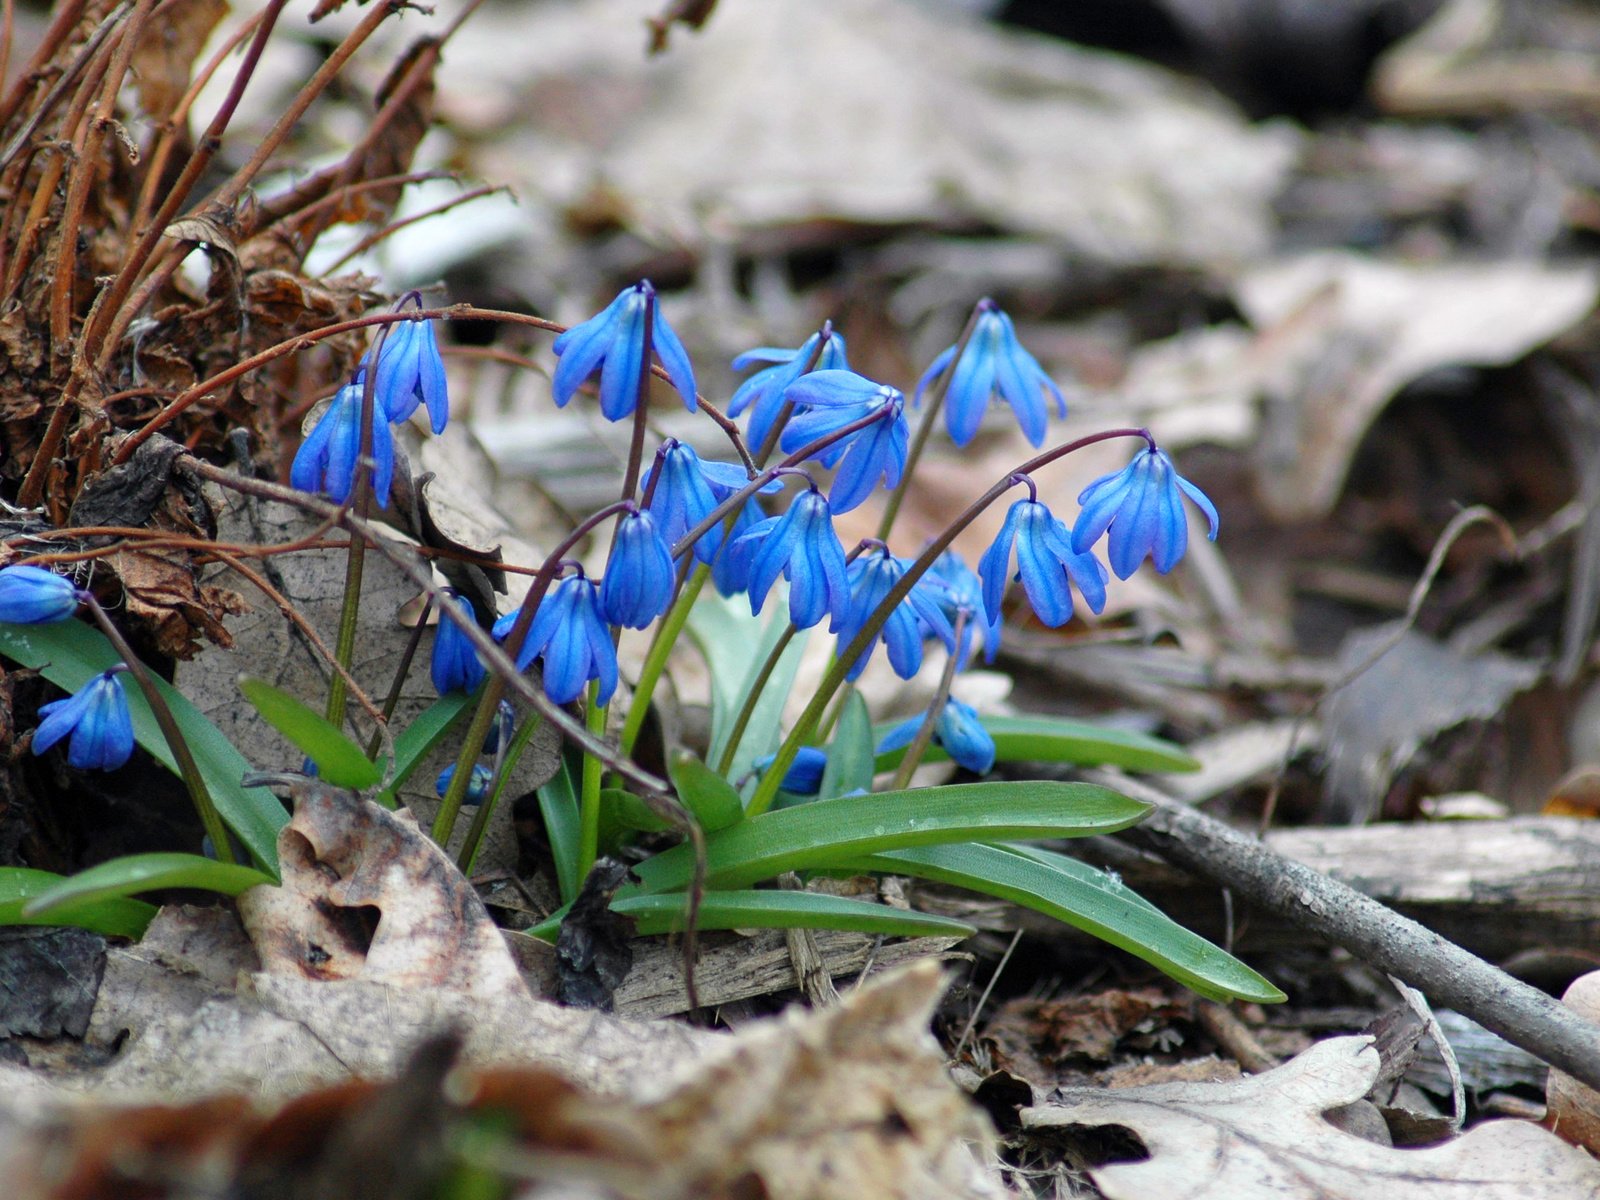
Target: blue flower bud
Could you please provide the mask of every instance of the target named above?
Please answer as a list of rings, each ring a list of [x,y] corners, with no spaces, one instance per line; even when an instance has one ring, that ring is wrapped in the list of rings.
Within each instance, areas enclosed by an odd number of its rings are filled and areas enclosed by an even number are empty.
[[[434,434],[442,433],[448,419],[447,378],[431,320],[414,320],[393,324],[384,340],[379,358],[375,386],[375,400],[385,411],[388,421],[398,423],[407,420],[421,403],[426,405]]]
[[[664,613],[671,602],[676,582],[676,574],[669,548],[658,532],[654,518],[648,511],[625,513],[619,523],[600,589],[600,610],[607,623],[637,629],[644,629]]]
[[[38,624],[62,621],[74,615],[81,601],[79,589],[68,579],[42,568],[29,565],[15,565],[0,568],[0,622],[19,624]]]
[[[433,685],[441,696],[457,691],[471,693],[485,678],[486,670],[478,658],[476,649],[464,631],[447,615],[441,612],[434,638],[430,667]],[[450,604],[469,622],[475,622],[474,610],[468,600],[452,589],[446,589]]]

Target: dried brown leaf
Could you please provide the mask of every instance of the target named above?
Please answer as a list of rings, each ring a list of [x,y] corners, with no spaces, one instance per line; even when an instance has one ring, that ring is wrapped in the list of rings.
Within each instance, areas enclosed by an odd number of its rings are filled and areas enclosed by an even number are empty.
[[[164,120],[170,115],[189,86],[193,66],[211,34],[228,10],[227,0],[180,0],[163,8],[161,20],[151,23],[134,50],[132,64],[144,113],[154,121]]]
[[[1095,1182],[1110,1200],[1144,1200],[1152,1196],[1181,1196],[1188,1200],[1359,1200],[1383,1194],[1413,1200],[1568,1200],[1600,1190],[1600,1165],[1533,1124],[1514,1121],[1488,1121],[1451,1142],[1423,1149],[1392,1149],[1341,1132],[1322,1117],[1324,1112],[1362,1099],[1376,1078],[1381,1063],[1369,1037],[1343,1037],[1320,1042],[1282,1067],[1235,1082],[1163,1084],[1126,1090],[1066,1089],[1055,1102],[1022,1110],[1023,1128],[1038,1131],[1077,1125],[1123,1127],[1135,1133],[1150,1153],[1146,1161],[1116,1163],[1090,1169]]]
[[[434,841],[421,831],[409,813],[394,813],[347,791],[309,779],[293,787],[295,814],[278,838],[282,886],[254,888],[240,897],[238,909],[267,973],[320,980],[366,980],[402,986],[441,988],[478,997],[528,994],[516,964],[474,889]]]

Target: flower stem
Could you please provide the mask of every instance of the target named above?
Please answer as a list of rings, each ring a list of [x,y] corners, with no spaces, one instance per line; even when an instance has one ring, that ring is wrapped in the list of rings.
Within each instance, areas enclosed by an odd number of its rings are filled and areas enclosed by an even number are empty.
[[[743,701],[716,767],[717,773],[726,777],[731,769],[738,747],[763,691],[783,654],[798,630],[791,620],[762,664]]]
[[[623,755],[631,754],[648,713],[653,692],[665,668],[667,660],[711,571],[709,566],[697,563],[657,630],[649,648],[624,721],[620,744]]]
[[[964,608],[957,611],[953,627],[953,643],[956,648],[949,652],[937,687],[914,736],[909,744],[891,785],[893,790],[902,790],[909,787],[912,776],[931,741],[940,714],[948,700],[952,684],[960,659],[959,649],[968,613]]]
[[[479,846],[495,808],[528,742],[543,722],[537,715],[530,715],[518,728],[501,755],[489,793],[480,804],[466,835],[457,862],[464,874],[470,873]]]
[[[603,773],[603,763],[593,755],[583,755],[581,780],[578,878],[586,879],[598,856],[598,840],[600,817],[600,795]],[[599,681],[592,681],[589,685],[586,708],[586,727],[596,739],[603,738],[610,706],[597,703]]]
[[[975,329],[979,316],[992,306],[992,302],[985,298],[974,307],[958,339],[949,365],[934,384],[920,422],[915,432],[897,485],[886,504],[877,532],[879,540],[887,540],[892,529],[913,475],[943,404],[950,383]]]
[[[1149,430],[1141,428],[1121,428],[1091,434],[1048,450],[1008,472],[967,508],[923,550],[891,588],[848,645],[838,655],[760,782],[746,810],[748,816],[756,816],[770,808],[782,779],[794,761],[801,746],[807,744],[832,696],[844,682],[848,669],[877,637],[890,615],[942,553],[980,513],[1013,486],[1013,474],[1028,474],[1091,444],[1122,437],[1140,437],[1150,442]]]
[[[424,606],[409,636],[399,661],[388,693],[381,710],[384,722],[392,718],[420,642],[421,637],[433,608],[431,596],[425,601]],[[368,758],[375,760],[382,746],[382,729],[375,730],[367,750]]]
[[[82,593],[83,600],[97,624],[127,667],[144,696],[170,749],[205,831],[210,838],[219,861],[230,864],[236,863],[229,833],[214,805],[187,743],[165,699],[148,669],[136,655],[97,601],[87,593]]]

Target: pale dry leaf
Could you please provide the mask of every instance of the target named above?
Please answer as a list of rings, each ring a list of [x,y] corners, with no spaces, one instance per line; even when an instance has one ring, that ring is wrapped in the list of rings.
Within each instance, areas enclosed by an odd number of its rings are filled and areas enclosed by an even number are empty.
[[[1034,1131],[1077,1125],[1118,1125],[1133,1131],[1150,1153],[1149,1160],[1092,1168],[1093,1181],[1112,1200],[1353,1200],[1400,1195],[1412,1200],[1571,1200],[1600,1192],[1600,1165],[1532,1123],[1493,1120],[1452,1141],[1424,1149],[1391,1149],[1342,1133],[1321,1114],[1364,1097],[1380,1070],[1380,1059],[1368,1036],[1324,1040],[1277,1069],[1234,1082],[1165,1084],[1117,1091],[1066,1089],[1052,1103],[1022,1110],[1023,1127]]]
[[[309,778],[293,787],[294,815],[277,837],[282,885],[254,887],[238,898],[239,913],[267,973],[318,980],[358,979],[404,987],[439,988],[478,997],[527,994],[516,964],[476,891],[436,843],[421,830],[409,813],[389,811],[348,791]]]
[[[1273,347],[1280,377],[1270,383],[1285,403],[1268,408],[1257,487],[1271,514],[1281,520],[1308,520],[1327,514],[1337,499],[1356,447],[1385,405],[1400,389],[1430,371],[1449,366],[1496,366],[1512,363],[1579,322],[1595,305],[1600,276],[1591,266],[1551,266],[1526,262],[1421,265],[1382,261],[1350,252],[1330,251],[1273,262],[1244,276],[1234,291],[1241,309],[1258,329],[1278,328],[1282,340],[1296,343]]]

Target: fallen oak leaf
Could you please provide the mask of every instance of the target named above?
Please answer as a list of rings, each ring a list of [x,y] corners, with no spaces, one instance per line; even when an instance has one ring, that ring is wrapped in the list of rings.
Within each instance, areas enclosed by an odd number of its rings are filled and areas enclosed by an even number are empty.
[[[1036,1131],[1076,1125],[1125,1127],[1145,1143],[1149,1159],[1090,1168],[1095,1184],[1112,1200],[1160,1196],[1175,1200],[1357,1200],[1376,1195],[1403,1195],[1411,1200],[1562,1200],[1600,1190],[1600,1165],[1532,1123],[1506,1120],[1483,1123],[1455,1140],[1424,1149],[1390,1149],[1339,1131],[1321,1114],[1363,1098],[1376,1078],[1382,1064],[1369,1036],[1325,1039],[1279,1068],[1234,1082],[1163,1084],[1123,1090],[1065,1089],[1051,1103],[1022,1110],[1022,1128]]]

